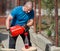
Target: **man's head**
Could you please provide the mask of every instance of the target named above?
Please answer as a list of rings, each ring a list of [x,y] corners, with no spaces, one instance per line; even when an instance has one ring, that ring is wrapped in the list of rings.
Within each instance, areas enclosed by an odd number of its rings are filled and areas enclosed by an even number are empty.
[[[27,1],[29,2],[26,2],[23,8],[23,10],[27,13],[29,13],[33,8],[33,3],[31,1]]]

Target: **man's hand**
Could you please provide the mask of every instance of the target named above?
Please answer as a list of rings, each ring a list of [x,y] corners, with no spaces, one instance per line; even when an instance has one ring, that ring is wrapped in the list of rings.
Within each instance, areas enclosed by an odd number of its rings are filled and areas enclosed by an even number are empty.
[[[28,27],[30,26],[24,25],[25,31],[26,32],[28,32],[30,28]]]
[[[11,29],[7,29],[8,33],[9,31],[9,36],[13,37],[12,36],[10,30]]]

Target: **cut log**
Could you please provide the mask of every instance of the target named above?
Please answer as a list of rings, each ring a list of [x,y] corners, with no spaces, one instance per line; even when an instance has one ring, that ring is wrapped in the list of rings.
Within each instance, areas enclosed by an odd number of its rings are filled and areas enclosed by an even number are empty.
[[[23,46],[22,51],[37,51],[37,48],[35,47],[31,47],[27,49],[24,47]]]

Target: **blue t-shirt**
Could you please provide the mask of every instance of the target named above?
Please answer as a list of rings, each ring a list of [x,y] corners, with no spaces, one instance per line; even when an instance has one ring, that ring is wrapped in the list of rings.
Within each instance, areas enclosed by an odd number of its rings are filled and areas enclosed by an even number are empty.
[[[19,6],[15,8],[11,11],[11,17],[12,15],[13,19],[11,23],[12,26],[17,25],[24,26],[22,25],[27,24],[28,20],[35,18],[34,17],[34,11],[32,10],[28,13],[24,12],[23,10],[23,6]]]

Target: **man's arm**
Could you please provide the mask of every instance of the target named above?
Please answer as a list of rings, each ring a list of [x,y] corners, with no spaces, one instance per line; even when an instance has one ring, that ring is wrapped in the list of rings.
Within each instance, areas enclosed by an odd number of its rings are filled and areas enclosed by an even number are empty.
[[[10,21],[14,18],[10,15],[9,15],[6,20],[6,29],[9,29],[10,25]]]
[[[29,25],[29,27],[33,25],[33,19],[30,19],[27,24],[28,27]]]
[[[29,27],[33,25],[34,15],[34,10],[31,11],[30,19],[27,24],[28,27],[29,25]]]
[[[24,25],[25,31],[25,32],[29,32],[27,31],[31,28],[28,28],[33,25],[33,19],[30,19],[26,25]]]

